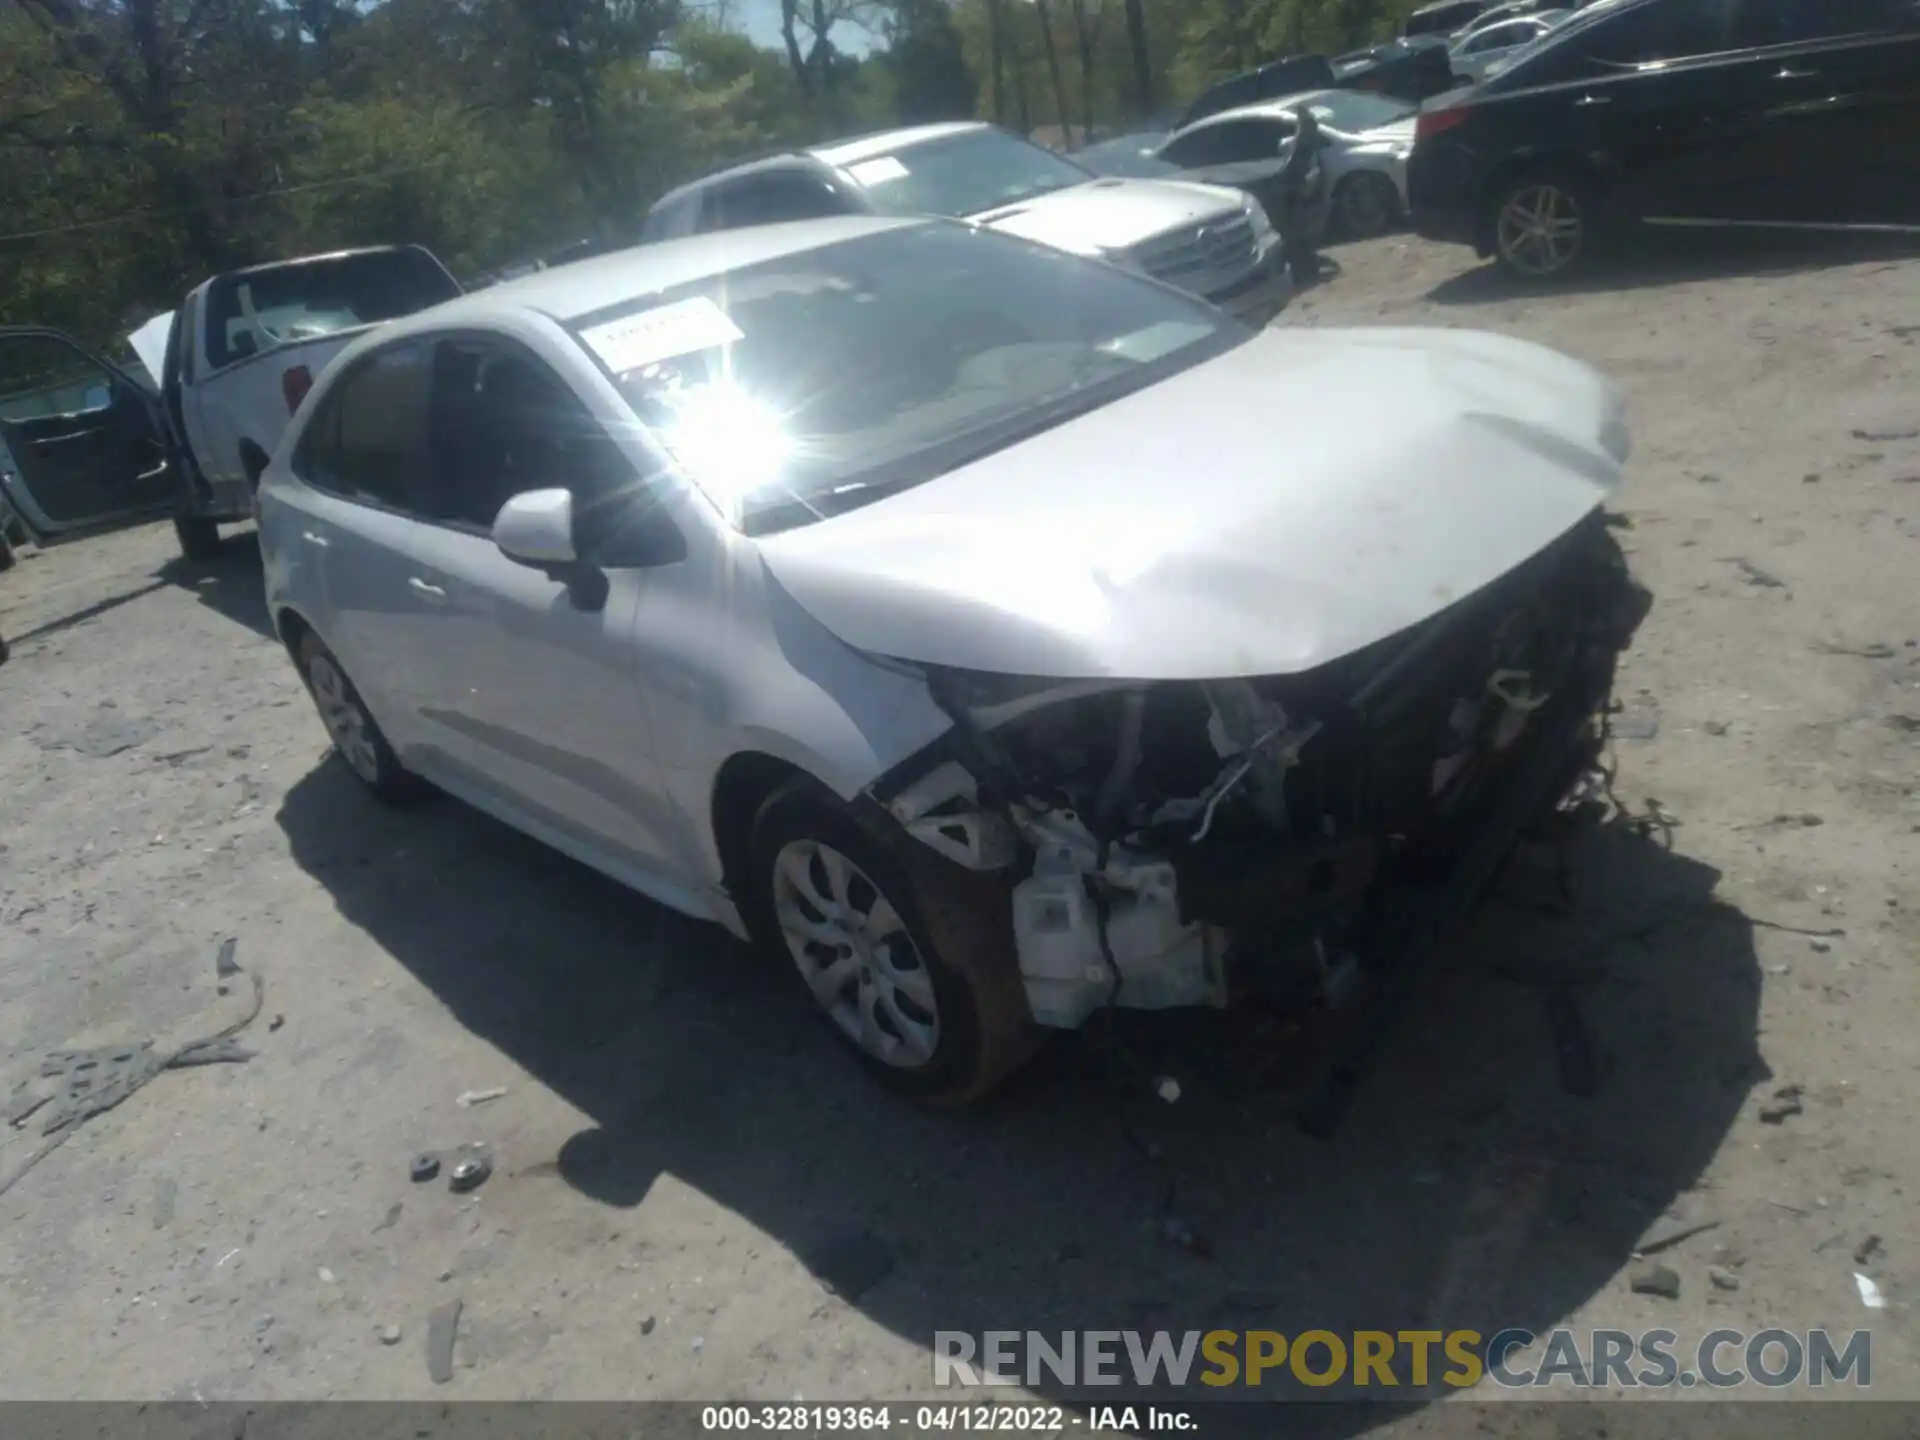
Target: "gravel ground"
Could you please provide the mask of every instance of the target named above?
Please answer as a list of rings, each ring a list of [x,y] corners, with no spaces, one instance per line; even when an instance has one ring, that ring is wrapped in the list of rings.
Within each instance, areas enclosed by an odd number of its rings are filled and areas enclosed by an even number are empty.
[[[217,564],[187,567],[160,526],[53,550],[0,577],[0,628],[15,644],[0,681],[0,1023],[9,1087],[53,1048],[153,1038],[160,1051],[245,1013],[245,980],[215,980],[221,940],[265,986],[251,1062],[163,1072],[0,1196],[0,1397],[103,1398],[903,1397],[928,1395],[934,1329],[1459,1326],[1873,1327],[1875,1392],[1920,1397],[1909,1302],[1920,1289],[1920,1134],[1913,1123],[1920,838],[1920,262],[1897,253],[1707,249],[1658,255],[1569,294],[1515,295],[1454,251],[1393,238],[1340,251],[1341,273],[1297,302],[1285,323],[1479,326],[1553,344],[1597,364],[1629,390],[1638,438],[1622,535],[1658,603],[1628,662],[1617,793],[1633,811],[1667,817],[1671,849],[1624,826],[1587,835],[1571,855],[1575,913],[1554,919],[1522,903],[1545,872],[1517,869],[1452,962],[1435,973],[1333,1142],[1298,1135],[1285,1086],[1244,1084],[1258,1033],[1244,1016],[1183,1018],[1133,1037],[1146,1066],[1182,1077],[1177,1105],[1143,1096],[1104,1050],[1072,1036],[977,1113],[930,1116],[872,1089],[773,967],[450,801],[382,811],[337,764],[262,611],[258,556],[241,536]],[[1592,1100],[1562,1093],[1540,974],[1569,975],[1596,1041],[1602,1081]],[[1666,1212],[1717,1223],[1659,1256],[1680,1278],[1676,1300],[1631,1291],[1635,1241]],[[412,1156],[470,1142],[491,1147],[494,1177],[471,1196],[408,1180]],[[428,1377],[428,1313],[463,1301],[452,1381]],[[0,1141],[0,1174],[37,1143],[33,1120]],[[1382,1418],[1341,1406],[1330,1428],[1358,1433]],[[1440,1432],[1450,1405],[1387,1427]],[[1854,1272],[1876,1279],[1888,1307],[1863,1309]],[[1799,1113],[1762,1119],[1785,1086]]]

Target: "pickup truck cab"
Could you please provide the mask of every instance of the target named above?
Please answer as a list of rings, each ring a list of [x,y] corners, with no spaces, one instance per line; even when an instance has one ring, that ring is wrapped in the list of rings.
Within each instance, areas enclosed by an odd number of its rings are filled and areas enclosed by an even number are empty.
[[[415,313],[461,295],[461,287],[429,251],[414,245],[342,251],[218,274],[191,291],[174,315],[155,354],[159,316],[129,339],[158,380],[165,418],[179,456],[175,520],[183,554],[200,559],[218,547],[218,524],[249,518],[256,484],[295,409],[334,355],[372,325]]]

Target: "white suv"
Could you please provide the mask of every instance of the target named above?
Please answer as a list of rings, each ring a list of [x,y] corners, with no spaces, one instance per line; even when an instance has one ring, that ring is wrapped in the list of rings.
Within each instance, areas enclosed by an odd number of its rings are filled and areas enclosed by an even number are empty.
[[[433,783],[668,905],[783,951],[827,1017],[877,1074],[918,1095],[972,1096],[1017,1064],[1045,1026],[1076,1026],[1099,1007],[1217,1005],[1246,990],[1335,1004],[1385,956],[1370,941],[1383,900],[1428,883],[1438,853],[1485,857],[1563,781],[1639,611],[1597,511],[1627,451],[1613,390],[1584,366],[1536,347],[1469,332],[1254,331],[1174,289],[1037,244],[947,221],[850,218],[744,229],[542,271],[380,328],[344,351],[303,404],[263,481],[261,530],[271,613],[348,767],[383,797]]]

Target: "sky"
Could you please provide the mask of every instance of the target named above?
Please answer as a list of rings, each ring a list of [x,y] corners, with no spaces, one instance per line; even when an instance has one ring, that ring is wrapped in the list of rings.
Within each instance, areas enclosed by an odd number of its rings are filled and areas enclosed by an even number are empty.
[[[780,30],[780,0],[731,0],[730,8],[733,25],[744,30],[758,45],[779,49],[784,46]],[[837,46],[844,51],[858,54],[872,47],[873,40],[861,27],[849,24],[834,27],[832,32]]]

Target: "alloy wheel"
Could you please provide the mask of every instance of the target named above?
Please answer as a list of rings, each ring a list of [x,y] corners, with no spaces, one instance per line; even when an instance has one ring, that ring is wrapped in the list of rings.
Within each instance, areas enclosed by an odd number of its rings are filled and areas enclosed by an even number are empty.
[[[1339,192],[1339,203],[1341,228],[1347,236],[1356,239],[1369,239],[1383,234],[1393,226],[1396,211],[1391,184],[1374,176],[1361,175],[1351,180]]]
[[[1548,277],[1564,271],[1579,258],[1585,241],[1585,223],[1577,200],[1567,190],[1551,182],[1539,181],[1518,188],[1509,195],[1498,216],[1495,237],[1501,258],[1515,270],[1532,277]]]
[[[912,1070],[930,1062],[940,1042],[940,1022],[933,980],[897,908],[861,868],[833,846],[814,839],[791,840],[777,855],[773,878],[773,910],[782,936],[807,985],[830,1019],[862,1050],[887,1065]]]
[[[377,785],[380,779],[379,758],[374,743],[371,722],[344,675],[327,655],[314,655],[309,663],[308,678],[317,707],[336,749],[355,774],[370,785]]]

